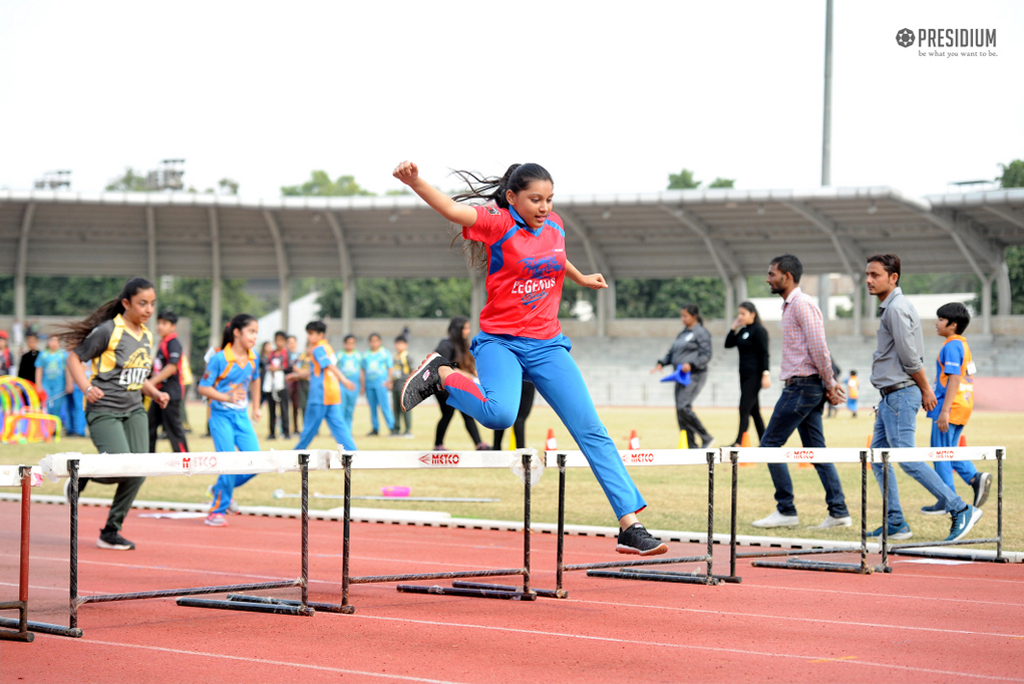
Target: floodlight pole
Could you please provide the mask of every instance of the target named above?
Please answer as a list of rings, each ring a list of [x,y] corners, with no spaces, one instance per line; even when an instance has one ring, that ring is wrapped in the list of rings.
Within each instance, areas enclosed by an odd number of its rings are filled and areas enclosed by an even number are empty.
[[[821,184],[824,188],[830,185],[830,152],[831,118],[832,63],[832,34],[833,12],[833,0],[827,0],[826,7],[825,51],[824,70],[824,88],[823,121]]]

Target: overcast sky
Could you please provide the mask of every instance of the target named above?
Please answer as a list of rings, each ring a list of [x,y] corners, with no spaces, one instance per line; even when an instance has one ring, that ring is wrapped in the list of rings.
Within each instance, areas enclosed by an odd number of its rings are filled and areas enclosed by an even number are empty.
[[[281,186],[302,183],[313,169],[354,176],[363,187],[379,193],[400,187],[389,172],[403,158],[415,160],[430,183],[454,188],[447,169],[463,168],[498,174],[511,162],[536,161],[551,170],[559,194],[642,192],[665,189],[668,174],[687,167],[702,181],[734,177],[740,189],[811,188],[820,185],[825,0],[781,1],[479,3],[475,2],[60,2],[0,0],[0,188],[27,189],[47,170],[72,169],[73,190],[97,192],[128,165],[145,172],[169,157],[185,158],[185,182],[202,190],[226,176],[239,181],[243,198],[276,197]],[[977,0],[973,2],[835,0],[832,142],[832,185],[889,185],[911,195],[947,192],[949,182],[993,178],[1000,173],[999,165],[1024,156],[1024,2]],[[998,44],[983,56],[932,57],[896,43],[901,28],[995,28]]]

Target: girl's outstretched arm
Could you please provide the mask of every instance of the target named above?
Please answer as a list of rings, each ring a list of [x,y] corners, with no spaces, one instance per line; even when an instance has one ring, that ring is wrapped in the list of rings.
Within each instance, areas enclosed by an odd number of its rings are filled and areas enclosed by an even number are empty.
[[[580,286],[592,289],[603,289],[609,287],[600,273],[588,275],[583,275],[572,263],[566,260],[566,275],[571,281]]]
[[[475,223],[477,216],[476,210],[469,206],[456,202],[418,176],[418,168],[414,162],[404,161],[394,169],[393,176],[408,186],[432,208],[450,222],[460,226],[471,226]]]

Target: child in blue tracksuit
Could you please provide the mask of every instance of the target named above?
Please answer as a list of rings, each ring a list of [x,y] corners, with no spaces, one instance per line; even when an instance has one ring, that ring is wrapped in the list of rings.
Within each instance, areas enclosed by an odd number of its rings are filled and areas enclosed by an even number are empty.
[[[357,449],[349,425],[344,419],[342,411],[341,387],[353,392],[357,386],[344,376],[335,364],[334,352],[326,340],[326,325],[321,319],[307,323],[307,349],[310,355],[309,368],[289,375],[290,379],[309,379],[309,388],[304,419],[304,427],[296,451],[307,448],[319,430],[322,421],[326,419],[336,443],[347,449]]]
[[[46,392],[47,398],[46,412],[58,416],[61,420],[65,430],[68,430],[70,417],[67,409],[70,403],[70,395],[67,390],[68,382],[66,370],[68,353],[60,345],[60,338],[56,335],[51,335],[47,341],[47,348],[39,353],[36,360],[36,385]]]
[[[259,451],[260,447],[252,424],[246,414],[247,406],[251,409],[253,420],[258,422],[261,418],[259,363],[253,350],[258,332],[258,323],[254,317],[247,314],[239,314],[233,318],[225,329],[221,350],[211,357],[198,387],[198,393],[210,400],[209,429],[217,452],[246,451]],[[212,526],[227,526],[225,515],[232,500],[234,488],[243,485],[255,476],[251,474],[220,475],[212,490],[213,501],[205,523]]]
[[[370,349],[362,354],[362,366],[364,377],[364,389],[370,411],[372,430],[367,436],[375,436],[379,434],[379,422],[377,412],[378,405],[383,413],[389,432],[394,430],[394,417],[390,406],[389,391],[390,385],[389,370],[394,365],[390,352],[381,346],[381,336],[372,332],[368,338]]]
[[[344,349],[337,354],[336,364],[339,370],[355,387],[351,390],[342,386],[342,411],[343,417],[351,432],[355,408],[361,388],[364,384],[362,380],[362,354],[356,350],[356,337],[352,334],[347,334],[344,339]]]

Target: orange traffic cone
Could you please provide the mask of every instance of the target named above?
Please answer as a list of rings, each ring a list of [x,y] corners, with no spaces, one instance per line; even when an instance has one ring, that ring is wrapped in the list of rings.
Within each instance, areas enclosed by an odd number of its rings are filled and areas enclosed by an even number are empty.
[[[749,432],[743,432],[741,439],[741,445],[740,443],[741,448],[751,448],[751,440]]]
[[[961,447],[966,447],[967,443],[966,438],[964,434],[961,434],[959,440],[958,446]]]
[[[640,442],[635,429],[631,431],[629,439],[629,450],[636,450],[640,449]]]
[[[866,440],[866,445],[865,443],[866,448],[871,448],[872,441],[873,435],[869,435]]]
[[[554,433],[553,429],[549,428],[547,435],[545,446],[545,450],[552,451],[557,449],[557,442]]]

